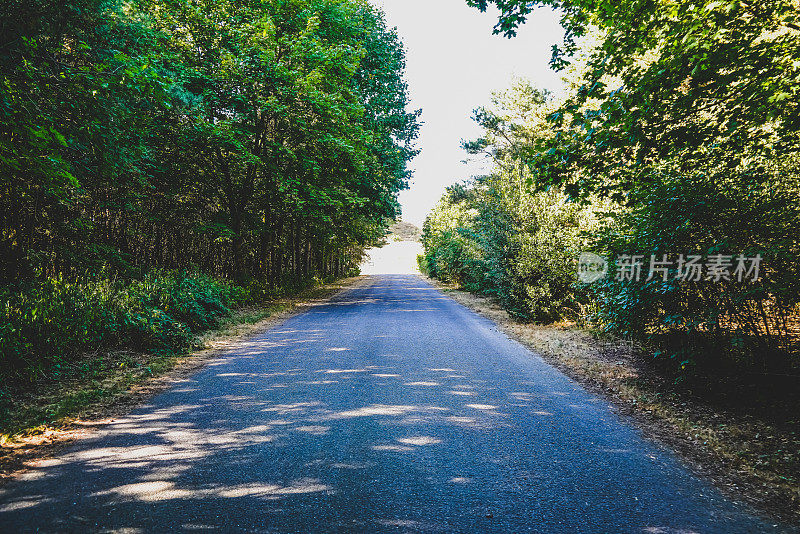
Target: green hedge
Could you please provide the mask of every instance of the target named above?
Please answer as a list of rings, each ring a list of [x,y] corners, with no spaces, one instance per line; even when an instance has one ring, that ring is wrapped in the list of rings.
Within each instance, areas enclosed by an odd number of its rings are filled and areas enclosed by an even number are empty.
[[[199,274],[161,271],[152,273],[140,280],[125,283],[106,279],[67,280],[61,277],[44,279],[23,287],[0,290],[0,377],[6,385],[30,382],[40,378],[58,378],[71,361],[78,360],[85,352],[119,347],[152,352],[179,352],[190,349],[194,334],[218,326],[219,320],[231,314],[230,308],[248,300],[248,292],[242,288]]]

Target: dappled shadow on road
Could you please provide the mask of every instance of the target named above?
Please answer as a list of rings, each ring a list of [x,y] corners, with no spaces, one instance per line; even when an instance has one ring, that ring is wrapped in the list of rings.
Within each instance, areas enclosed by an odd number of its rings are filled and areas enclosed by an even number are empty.
[[[321,502],[338,497],[342,470],[363,471],[365,477],[389,455],[426,455],[425,449],[455,446],[453,434],[469,430],[484,432],[503,423],[503,414],[493,405],[452,403],[442,406],[432,403],[391,404],[340,402],[354,380],[362,387],[386,387],[404,391],[476,392],[474,385],[459,385],[465,375],[452,368],[420,370],[423,380],[386,366],[342,367],[275,370],[239,370],[242,361],[268,350],[284,350],[296,342],[277,341],[273,339],[246,343],[193,379],[184,380],[175,389],[128,416],[114,421],[97,437],[23,475],[18,482],[0,492],[0,525],[36,525],[48,530],[73,530],[100,524],[109,529],[161,529],[164,511],[170,509],[170,530],[229,527],[221,512],[232,507],[243,512],[242,523],[254,528],[271,528],[275,525],[312,525],[317,519],[307,514]],[[348,450],[341,456],[320,453],[355,434],[366,438],[358,442],[348,442]],[[372,526],[417,525],[411,519],[377,518]],[[470,479],[455,471],[447,476],[450,485],[466,485]],[[298,457],[324,456],[298,467],[289,465]],[[418,523],[419,530],[442,530],[447,526],[434,523]],[[48,513],[52,509],[71,510],[76,513]],[[335,347],[334,354],[352,350],[347,347]],[[280,334],[296,334],[288,329]]]
[[[607,524],[631,526],[630,517],[643,529],[645,512],[667,524],[686,524],[670,503],[692,506],[701,523],[721,509],[694,505],[702,486],[675,472],[674,464],[657,455],[579,387],[493,332],[482,319],[468,313],[414,277],[366,279],[352,290],[231,349],[192,378],[180,381],[176,387],[0,490],[0,531],[194,531],[198,530],[302,532],[321,531],[405,532],[513,531],[546,525],[539,530],[558,533],[559,527],[580,525],[588,513]],[[681,484],[665,485],[664,471]],[[658,526],[652,532],[679,532]]]

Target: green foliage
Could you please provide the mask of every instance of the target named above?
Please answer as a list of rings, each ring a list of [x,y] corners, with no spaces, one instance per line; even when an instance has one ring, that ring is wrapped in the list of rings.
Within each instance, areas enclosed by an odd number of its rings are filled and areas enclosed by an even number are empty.
[[[215,280],[205,275],[162,271],[150,274],[141,280],[126,284],[105,279],[66,280],[62,277],[44,279],[13,291],[5,290],[0,296],[0,355],[0,375],[6,383],[19,383],[49,377],[59,377],[66,365],[80,359],[85,352],[116,348],[174,353],[188,350],[195,334],[216,326],[221,318],[230,316],[230,307],[246,302],[246,292],[233,285]]]
[[[463,191],[463,187],[455,186],[442,198],[423,224],[422,242],[426,252],[422,261],[427,274],[447,282],[474,284],[481,276],[480,257],[476,254],[477,244],[468,240],[469,235],[473,235],[474,213],[470,213],[470,207],[465,198],[459,198],[458,192]]]
[[[676,252],[706,256],[719,253],[763,257],[759,281],[676,281],[674,266],[666,282],[656,275],[653,280],[636,282],[607,279],[593,285],[592,290],[598,305],[594,323],[606,330],[630,338],[645,340],[659,347],[659,356],[668,358],[679,367],[701,367],[706,370],[724,361],[740,361],[763,371],[785,369],[791,362],[786,353],[796,342],[793,328],[800,298],[800,267],[796,234],[791,229],[800,229],[800,208],[796,202],[798,187],[797,177],[788,177],[780,184],[764,184],[756,180],[738,183],[710,171],[708,176],[676,178],[671,172],[642,192],[632,208],[618,213],[596,237],[595,248],[613,257],[634,252],[648,258]]]
[[[399,214],[398,194],[407,184],[419,112],[408,112],[402,45],[377,10],[360,0],[261,0],[197,2],[193,0],[66,0],[9,0],[0,7],[0,364],[2,380],[23,383],[42,377],[59,377],[81,353],[123,346],[145,351],[180,352],[189,347],[195,333],[214,327],[233,305],[267,299],[320,281],[353,273],[367,248]],[[218,280],[235,280],[239,287]]]
[[[586,198],[595,193],[623,202],[663,174],[665,164],[681,175],[694,175],[714,169],[722,175],[758,176],[763,182],[771,179],[764,162],[786,162],[795,158],[800,147],[797,129],[796,100],[790,101],[800,88],[800,7],[791,0],[761,2],[676,0],[667,6],[637,1],[553,0],[468,0],[469,4],[484,9],[491,2],[502,10],[496,31],[509,34],[539,6],[561,7],[567,46],[556,50],[554,63],[576,67],[572,90],[548,117],[552,134],[520,142],[519,152],[532,171],[532,181],[539,189],[557,183],[575,197]],[[577,36],[586,36],[583,48],[576,47]]]
[[[475,184],[451,189],[440,201],[426,220],[423,230],[424,255],[420,260],[427,274],[445,281],[457,283],[467,290],[493,296],[511,313],[521,319],[548,322],[567,317],[573,318],[581,316],[585,299],[580,287],[576,287],[577,272],[575,259],[584,242],[581,232],[590,221],[585,210],[567,199],[563,193],[555,190],[534,195],[519,194],[518,182],[502,174],[477,180]]]
[[[800,258],[797,165],[800,140],[797,134],[797,95],[800,85],[800,9],[795,1],[754,2],[678,0],[667,4],[631,1],[559,0],[468,0],[468,4],[484,10],[492,3],[501,11],[495,32],[510,36],[539,6],[559,7],[566,32],[563,45],[554,47],[553,67],[568,70],[569,89],[563,100],[549,103],[542,126],[530,129],[522,116],[512,117],[481,109],[475,114],[487,135],[464,146],[473,153],[488,153],[502,165],[510,159],[528,169],[529,196],[556,187],[605,215],[604,226],[588,232],[590,249],[614,257],[618,255],[741,254],[763,256],[762,279],[756,283],[660,280],[622,282],[608,278],[590,287],[594,324],[611,333],[652,344],[673,368],[710,370],[734,363],[780,373],[796,364]],[[514,258],[518,252],[509,247],[507,257]]]
[[[465,143],[466,150],[475,154],[487,154],[495,160],[497,170],[493,175],[476,179],[473,184],[452,186],[425,222],[423,236],[426,267],[431,276],[458,283],[466,289],[494,296],[512,314],[522,319],[543,322],[582,317],[587,301],[584,289],[577,285],[577,256],[586,246],[585,234],[597,223],[592,209],[571,201],[559,188],[532,193],[527,186],[531,179],[530,171],[520,163],[522,141],[548,135],[545,116],[552,103],[548,94],[537,90],[526,82],[517,82],[509,91],[496,95],[490,107],[476,110],[475,118],[485,129],[484,135],[477,141]]]
[[[187,0],[76,0],[57,2],[11,0],[0,13],[0,282],[8,283],[40,273],[73,275],[108,267],[125,276],[139,276],[153,268],[190,269],[275,287],[286,281],[341,275],[357,265],[364,249],[398,216],[397,193],[407,186],[406,162],[413,156],[418,113],[408,112],[403,51],[395,33],[387,28],[380,13],[361,0],[224,1],[199,3]]]

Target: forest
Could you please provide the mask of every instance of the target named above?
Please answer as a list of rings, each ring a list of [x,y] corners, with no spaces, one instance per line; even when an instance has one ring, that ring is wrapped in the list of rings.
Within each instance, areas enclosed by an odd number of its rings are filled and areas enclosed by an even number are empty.
[[[84,352],[126,347],[136,350],[178,352],[190,347],[193,335],[215,325],[236,306],[258,302],[320,281],[354,274],[365,248],[380,238],[399,213],[398,192],[407,187],[419,114],[408,110],[404,52],[395,32],[386,26],[382,14],[362,0],[67,0],[9,0],[0,7],[0,350],[0,405],[22,387],[68,374]]]
[[[494,32],[512,38],[537,7],[559,8],[566,33],[563,43],[553,45],[551,67],[562,72],[567,87],[563,94],[551,94],[522,79],[473,113],[484,134],[463,144],[468,153],[493,159],[493,173],[450,187],[424,225],[422,268],[433,276],[494,297],[519,320],[543,323],[566,321],[588,327],[598,334],[629,340],[645,349],[664,373],[701,390],[725,377],[740,385],[762,384],[761,392],[796,392],[800,365],[800,201],[798,107],[800,88],[800,7],[796,1],[747,2],[736,0],[651,2],[635,0],[469,0],[482,11],[493,3],[501,13]],[[579,256],[588,251],[607,260],[608,274],[588,284],[578,280]]]

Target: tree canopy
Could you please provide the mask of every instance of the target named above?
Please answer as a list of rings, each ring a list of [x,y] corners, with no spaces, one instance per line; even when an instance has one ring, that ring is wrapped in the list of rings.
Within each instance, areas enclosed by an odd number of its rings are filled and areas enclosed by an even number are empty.
[[[800,85],[800,33],[798,4],[789,0],[765,2],[675,0],[668,3],[634,0],[619,2],[588,0],[568,1],[469,0],[469,4],[485,10],[488,3],[496,4],[502,13],[494,31],[511,37],[537,7],[548,6],[560,10],[565,31],[565,42],[554,48],[552,67],[563,70],[583,52],[580,80],[570,98],[550,116],[556,137],[529,149],[527,160],[540,184],[565,183],[573,196],[598,190],[621,198],[638,183],[649,180],[665,161],[680,158],[683,171],[714,168],[722,175],[744,171],[773,172],[776,163],[797,153],[797,92]],[[593,31],[598,35],[596,46],[587,45],[587,35]]]
[[[33,273],[78,273],[107,267],[128,276],[154,267],[193,268],[242,280],[278,283],[282,278],[343,273],[359,260],[362,252],[400,212],[396,194],[408,185],[407,163],[413,155],[418,113],[408,111],[402,46],[379,12],[361,0],[218,1],[188,0],[78,0],[60,3],[13,0],[3,7],[0,70],[0,172],[2,176],[0,254],[5,281],[29,277]]]

